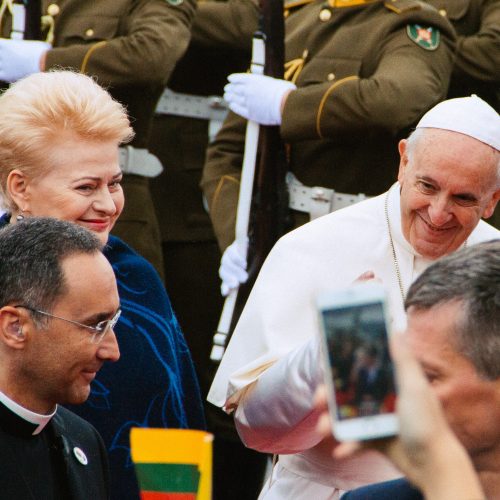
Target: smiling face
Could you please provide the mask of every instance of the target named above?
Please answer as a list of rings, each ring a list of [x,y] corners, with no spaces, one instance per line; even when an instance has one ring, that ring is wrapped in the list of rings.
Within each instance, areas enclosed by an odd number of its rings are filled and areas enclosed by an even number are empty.
[[[407,141],[401,141],[399,147],[401,158],[398,179],[401,186],[401,213],[403,234],[407,240],[418,253],[426,258],[435,259],[454,251],[462,245],[476,226],[481,217],[491,217],[500,195],[500,188],[497,167],[498,156],[492,148],[474,139],[459,133],[433,129],[426,129],[422,137],[416,142],[412,151],[408,154]]]
[[[481,456],[494,456],[496,462],[500,457],[500,385],[500,380],[487,380],[480,377],[472,362],[457,350],[454,343],[456,324],[463,316],[463,305],[459,302],[450,302],[424,310],[410,308],[408,312],[408,326],[407,331],[409,343],[414,354],[420,363],[433,389],[441,402],[447,421],[472,458],[478,461]]]
[[[86,400],[90,392],[90,384],[105,361],[116,361],[119,357],[119,350],[114,332],[110,330],[99,344],[92,343],[92,330],[55,318],[49,318],[47,328],[37,329],[28,311],[21,309],[27,323],[23,325],[23,330],[29,339],[16,380],[19,394],[12,394],[15,400],[23,403],[27,408],[47,414],[56,404],[81,404]],[[93,326],[100,321],[112,318],[119,307],[119,299],[114,273],[107,259],[100,252],[91,255],[80,254],[67,257],[62,263],[66,285],[66,290],[50,312],[60,317],[77,321],[85,325]],[[30,400],[26,400],[29,394]]]
[[[44,161],[46,168],[35,178],[26,178],[23,202],[18,204],[24,212],[32,216],[44,216],[57,218],[73,222],[94,232],[104,245],[107,241],[111,230],[123,209],[124,197],[120,183],[122,176],[118,161],[118,144],[114,141],[89,141],[67,134],[52,144]]]

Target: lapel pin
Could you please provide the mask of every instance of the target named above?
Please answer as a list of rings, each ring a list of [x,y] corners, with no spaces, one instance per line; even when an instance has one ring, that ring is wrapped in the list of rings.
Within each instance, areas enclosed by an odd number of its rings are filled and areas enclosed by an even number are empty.
[[[73,452],[75,456],[79,463],[83,465],[87,465],[88,463],[88,459],[86,455],[81,448],[77,447],[73,447]]]

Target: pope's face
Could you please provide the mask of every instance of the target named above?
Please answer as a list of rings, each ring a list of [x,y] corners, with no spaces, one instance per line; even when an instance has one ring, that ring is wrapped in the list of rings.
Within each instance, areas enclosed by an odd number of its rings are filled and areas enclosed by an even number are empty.
[[[440,130],[426,130],[423,137],[415,144],[413,152],[408,156],[407,141],[401,141],[399,146],[401,158],[398,179],[401,186],[401,208],[402,228],[405,238],[421,256],[431,259],[436,259],[454,251],[462,245],[476,226],[481,217],[490,217],[500,196],[499,181],[497,175],[497,166],[498,156],[491,147],[462,134]]]
[[[414,354],[423,367],[424,372],[441,403],[447,420],[454,432],[473,458],[477,458],[482,455],[500,449],[500,380],[487,380],[481,377],[470,360],[457,351],[454,342],[456,325],[463,312],[462,303],[454,302],[436,306],[427,310],[417,310],[410,308],[408,315],[408,326],[407,330],[409,343]]]
[[[55,142],[48,150],[42,174],[33,179],[27,179],[27,202],[23,210],[31,216],[44,216],[57,218],[73,222],[94,232],[104,245],[107,241],[110,232],[123,209],[124,197],[120,183],[122,176],[118,161],[118,144],[113,141],[89,141],[69,135]]]

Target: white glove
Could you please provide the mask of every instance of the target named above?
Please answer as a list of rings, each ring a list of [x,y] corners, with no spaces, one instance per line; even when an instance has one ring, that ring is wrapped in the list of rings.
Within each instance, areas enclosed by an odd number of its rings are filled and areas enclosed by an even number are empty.
[[[248,274],[246,270],[247,264],[246,256],[247,254],[248,239],[243,244],[239,244],[238,241],[234,241],[225,251],[222,257],[219,271],[219,275],[222,280],[221,289],[222,296],[227,296],[230,292],[241,284],[246,282],[248,278]]]
[[[281,108],[283,96],[290,91],[296,89],[296,85],[288,81],[265,76],[248,73],[236,73],[229,75],[228,79],[229,83],[224,87],[224,99],[228,102],[230,110],[249,120],[254,121],[263,125],[281,125]]]
[[[23,40],[0,39],[0,80],[11,83],[31,74],[36,73],[40,71],[40,60],[43,53],[51,49],[52,45],[48,43],[39,41]]]

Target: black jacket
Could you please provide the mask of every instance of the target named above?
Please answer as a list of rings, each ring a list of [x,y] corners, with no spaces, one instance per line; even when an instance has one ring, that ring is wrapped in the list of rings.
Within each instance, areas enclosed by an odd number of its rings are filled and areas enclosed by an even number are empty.
[[[38,436],[32,436],[30,430],[24,428],[31,425],[13,414],[2,405],[0,418],[0,498],[22,500],[46,500],[50,498],[57,500],[109,500],[109,477],[107,456],[101,437],[92,425],[68,410],[60,406],[52,419]],[[46,462],[47,456],[55,457],[52,468]],[[43,475],[47,470],[58,478],[54,480]]]

